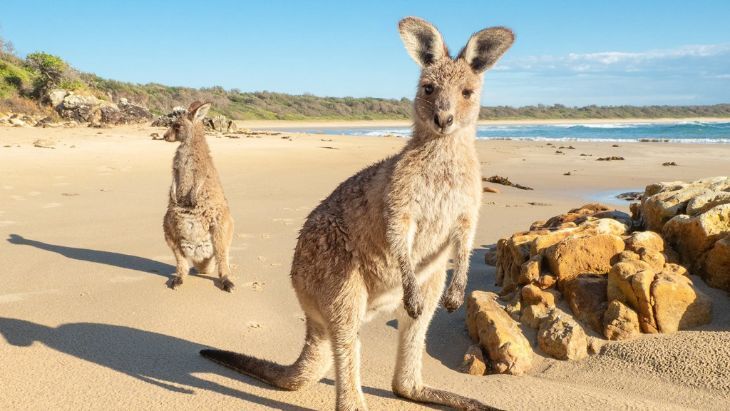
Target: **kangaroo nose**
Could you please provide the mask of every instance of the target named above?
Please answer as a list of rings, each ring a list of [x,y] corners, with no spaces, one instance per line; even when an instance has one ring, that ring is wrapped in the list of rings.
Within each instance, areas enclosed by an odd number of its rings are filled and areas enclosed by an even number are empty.
[[[436,113],[434,117],[434,121],[436,125],[440,128],[442,128],[450,126],[453,122],[453,115],[451,114],[445,115],[447,114],[440,114]]]

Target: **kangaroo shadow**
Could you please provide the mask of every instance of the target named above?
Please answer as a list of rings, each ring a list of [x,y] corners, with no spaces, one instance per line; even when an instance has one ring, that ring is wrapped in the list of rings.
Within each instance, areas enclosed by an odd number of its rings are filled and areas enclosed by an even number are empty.
[[[120,253],[82,248],[71,247],[46,243],[39,241],[29,239],[17,234],[11,234],[7,240],[9,243],[17,245],[26,245],[47,251],[55,252],[67,258],[81,261],[85,261],[138,271],[157,274],[170,279],[176,268],[169,264],[162,263],[151,259]]]
[[[174,337],[122,326],[96,323],[68,323],[55,328],[23,320],[0,317],[0,334],[12,345],[19,347],[29,347],[35,342],[39,342],[53,349],[122,373],[139,380],[176,393],[191,394],[197,389],[210,391],[273,408],[291,410],[309,410],[304,408],[243,392],[194,376],[195,373],[216,373],[236,380],[241,376],[204,359],[196,354],[205,346]],[[274,390],[267,385],[247,378],[247,383],[263,388]]]
[[[436,312],[427,333],[426,346],[427,353],[449,368],[456,370],[462,363],[464,354],[469,346],[473,344],[466,329],[466,301],[470,293],[475,289],[497,292],[498,290],[495,284],[495,267],[485,265],[485,257],[486,247],[481,247],[473,250],[470,261],[470,269],[465,294],[465,302],[457,311],[450,313],[441,307]]]

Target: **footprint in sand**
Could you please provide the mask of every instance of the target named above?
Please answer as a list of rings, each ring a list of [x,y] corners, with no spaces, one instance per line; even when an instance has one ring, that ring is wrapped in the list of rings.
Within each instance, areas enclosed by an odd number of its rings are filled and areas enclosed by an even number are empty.
[[[27,195],[33,197],[41,195],[43,193],[36,191],[32,191],[27,194]]]
[[[237,236],[239,238],[253,238],[254,236],[253,234],[245,233],[238,233]]]
[[[263,263],[264,262],[266,261],[266,257],[262,256],[258,256],[257,259],[258,261]]]
[[[269,239],[271,238],[271,234],[267,233],[262,233],[261,236],[262,239]]]
[[[22,196],[18,195],[11,195],[10,198],[17,201],[22,201],[26,199]]]
[[[141,281],[145,279],[147,277],[141,276],[117,276],[109,279],[109,282],[114,283],[129,283]]]
[[[262,291],[266,283],[257,281],[251,281],[253,282],[248,282],[243,284],[244,287],[249,287],[254,291]]]
[[[253,321],[251,321],[247,323],[247,327],[253,329],[258,329],[262,328],[261,324],[257,322]]]
[[[231,245],[230,250],[240,251],[241,250],[246,250],[248,249],[248,245],[246,244],[242,244],[238,246],[232,246]]]
[[[275,218],[271,221],[276,222],[281,222],[285,224],[286,225],[292,225],[293,223],[293,219],[289,218]]]
[[[62,205],[63,204],[59,203],[51,202],[53,203],[48,203],[42,206],[42,208],[46,209],[53,208],[61,207]]]

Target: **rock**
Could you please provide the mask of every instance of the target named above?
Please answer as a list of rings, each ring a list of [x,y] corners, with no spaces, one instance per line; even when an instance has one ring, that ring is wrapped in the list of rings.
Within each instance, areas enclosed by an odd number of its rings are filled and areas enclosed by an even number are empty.
[[[33,146],[39,148],[44,148],[55,149],[55,141],[48,139],[38,139],[33,142]]]
[[[47,98],[51,105],[54,109],[61,105],[64,99],[69,93],[69,91],[62,89],[53,89],[48,93]]]
[[[641,206],[641,217],[647,229],[659,233],[663,232],[664,224],[672,218],[685,213],[689,202],[693,199],[713,191],[726,191],[730,186],[730,179],[726,177],[715,177],[695,181],[691,183],[676,182],[652,184],[646,187]]]
[[[688,266],[692,266],[699,261],[702,254],[712,248],[715,242],[730,232],[730,204],[720,204],[699,215],[692,217],[685,215],[677,215],[667,222],[663,230],[664,237],[669,244],[679,252],[682,261]]]
[[[502,373],[520,375],[529,370],[532,364],[533,352],[528,340],[522,333],[517,324],[496,301],[496,294],[474,290],[470,295],[467,302],[467,328],[472,339],[478,342],[487,351],[492,371],[496,373]]]
[[[181,116],[186,114],[187,112],[186,108],[180,106],[176,106],[167,114],[158,117],[152,122],[151,126],[156,127],[169,127]]]
[[[641,256],[635,252],[630,250],[624,250],[623,252],[619,253],[618,258],[617,258],[619,262],[628,261],[636,261],[641,260]]]
[[[606,345],[606,341],[602,339],[594,337],[588,336],[587,341],[588,339],[588,343],[587,350],[589,355],[596,355],[601,353]]]
[[[606,157],[602,157],[597,159],[597,161],[615,161],[624,160],[624,157],[618,156],[610,156]]]
[[[545,251],[545,260],[550,268],[551,273],[557,276],[559,288],[563,288],[561,284],[574,278],[583,273],[606,274],[611,268],[613,258],[624,250],[624,242],[620,237],[610,234],[600,234],[593,236],[576,236],[570,237],[551,247]]]
[[[713,247],[705,255],[701,270],[702,275],[708,285],[728,291],[730,291],[730,235],[716,242]]]
[[[639,250],[640,259],[645,262],[649,264],[654,272],[658,272],[662,271],[666,261],[664,254],[658,251],[643,248]]]
[[[473,344],[466,351],[463,362],[459,369],[459,371],[467,374],[480,376],[485,374],[487,369],[482,350],[479,345]]]
[[[660,272],[669,275],[673,275],[688,276],[689,274],[688,270],[684,267],[678,264],[672,263],[666,263]]]
[[[154,132],[150,134],[150,138],[151,136],[153,140],[157,140],[161,139],[161,138],[158,133],[154,133]]]
[[[556,301],[560,298],[554,290],[541,290],[538,286],[530,284],[525,286],[521,290],[521,297],[523,304],[528,305],[541,304],[550,307],[555,307]]]
[[[485,264],[492,266],[496,266],[498,258],[497,254],[497,250],[496,245],[495,247],[491,247],[486,250],[485,253]]]
[[[126,98],[121,98],[118,103],[118,107],[122,114],[123,124],[129,124],[145,122],[151,119],[152,115],[150,111],[145,107],[140,105],[129,102]]]
[[[609,303],[603,318],[603,335],[610,340],[625,340],[633,338],[640,334],[640,328],[638,316],[634,310],[617,300],[614,300]]]
[[[523,285],[528,284],[539,279],[541,272],[541,266],[542,256],[538,254],[532,257],[527,261],[521,265],[520,274],[517,279],[517,285]]]
[[[579,360],[585,358],[587,354],[587,340],[586,335],[581,326],[568,316],[561,316],[554,313],[541,323],[537,337],[540,348],[546,353],[554,358],[561,360]]]
[[[522,309],[520,315],[518,319],[521,323],[526,325],[536,330],[540,325],[549,315],[553,309],[543,304],[535,304],[533,305],[525,305]]]
[[[19,118],[15,117],[14,119],[12,116],[9,120],[9,124],[10,124],[16,127],[28,127],[29,125],[24,121]]]
[[[655,251],[663,252],[665,248],[664,240],[660,235],[652,231],[638,231],[631,234],[631,235],[626,241],[626,247],[627,249],[638,253],[640,249],[654,250]]]
[[[611,269],[608,275],[607,292],[607,298],[609,301],[616,300],[627,304],[631,307],[637,308],[638,303],[632,287],[632,277],[638,272],[646,270],[651,270],[651,266],[646,262],[638,260],[622,261],[614,265]]]
[[[236,123],[226,117],[221,115],[218,115],[211,118],[207,117],[203,119],[203,123],[207,129],[214,131],[223,132],[232,132],[237,130]]]
[[[598,275],[582,275],[565,282],[563,289],[563,297],[567,300],[571,310],[577,319],[584,322],[597,332],[601,333],[603,329],[603,316],[607,306],[607,280],[606,276]]]
[[[643,194],[643,192],[626,192],[616,195],[616,199],[621,199],[627,201],[640,201]]]
[[[542,290],[547,289],[553,287],[557,281],[555,277],[555,276],[547,274],[543,275],[542,274],[538,280],[537,284]]]
[[[102,105],[102,101],[93,96],[86,96],[69,93],[63,99],[62,103],[56,107],[61,117],[84,123],[99,123],[101,118],[101,114],[98,108]]]
[[[730,191],[709,191],[693,198],[687,203],[686,212],[688,215],[693,216],[703,213],[718,205],[730,203]]]
[[[500,192],[497,188],[489,186],[484,186],[483,188],[483,192],[486,193],[500,193]]]
[[[653,299],[653,307],[658,328],[663,333],[670,333],[710,323],[712,315],[712,302],[708,296],[693,287],[691,280],[687,276],[670,275],[661,272],[651,284],[651,292]]]
[[[643,270],[638,272],[631,277],[631,287],[636,300],[636,304],[633,308],[637,311],[641,331],[645,333],[658,333],[658,328],[656,322],[652,305],[651,287],[655,277],[655,273],[650,270]]]

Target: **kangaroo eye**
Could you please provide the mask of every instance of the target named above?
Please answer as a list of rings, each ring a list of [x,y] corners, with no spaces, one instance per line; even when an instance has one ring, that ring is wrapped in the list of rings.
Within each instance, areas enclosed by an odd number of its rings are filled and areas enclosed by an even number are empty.
[[[424,89],[425,94],[430,95],[434,90],[434,89],[433,85],[429,84],[427,84],[423,86],[423,91]]]
[[[464,89],[462,92],[462,94],[465,99],[469,99],[473,93],[473,91],[468,89]]]

